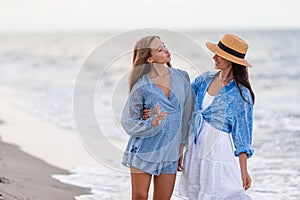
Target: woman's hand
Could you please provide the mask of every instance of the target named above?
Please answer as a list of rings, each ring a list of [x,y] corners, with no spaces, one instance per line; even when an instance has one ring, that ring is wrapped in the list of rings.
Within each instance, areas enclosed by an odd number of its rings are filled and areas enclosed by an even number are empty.
[[[249,189],[251,185],[251,181],[252,181],[250,176],[249,175],[247,171],[241,171],[242,177],[243,187],[245,190]]]
[[[180,147],[180,152],[179,156],[181,156],[179,158],[177,171],[183,171],[184,170],[183,163],[183,153],[184,145],[181,144]]]
[[[162,112],[161,113],[159,104],[156,104],[155,108],[156,112],[155,111],[155,116],[152,120],[151,123],[153,126],[157,126],[160,125],[161,121],[167,116],[167,112]]]
[[[142,120],[147,120],[152,114],[152,110],[150,109],[143,109],[142,112]]]
[[[241,172],[243,187],[246,190],[250,188],[251,184],[251,178],[248,173],[247,168],[247,154],[245,153],[240,153],[239,156],[239,160],[240,164]]]

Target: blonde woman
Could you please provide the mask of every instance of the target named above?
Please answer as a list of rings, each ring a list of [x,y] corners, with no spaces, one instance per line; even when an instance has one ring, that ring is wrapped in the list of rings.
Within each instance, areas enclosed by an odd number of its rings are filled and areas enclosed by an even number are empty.
[[[170,63],[171,57],[170,53],[164,44],[158,36],[148,36],[140,39],[134,47],[133,62],[129,83],[129,87],[130,93],[122,114],[122,125],[124,129],[130,136],[123,158],[123,165],[130,167],[131,175],[132,199],[137,200],[148,199],[148,191],[153,176],[154,188],[153,200],[169,200],[172,196],[177,170],[182,170],[182,151],[187,139],[188,125],[193,106],[192,93],[188,74],[184,71],[172,68]],[[151,109],[151,116],[147,119],[143,120],[143,109]]]
[[[215,68],[219,71],[213,72],[206,72],[198,76],[192,84],[192,88],[196,95],[196,108],[193,117],[191,130],[194,134],[190,135],[189,145],[184,158],[184,168],[179,185],[179,194],[191,200],[241,200],[252,199],[245,192],[251,185],[251,179],[248,173],[247,166],[247,158],[251,157],[253,153],[251,146],[252,140],[252,130],[253,106],[255,98],[248,77],[248,67],[252,67],[244,58],[248,48],[248,44],[238,36],[230,34],[225,34],[218,44],[208,42],[205,46],[214,53]],[[239,167],[235,160],[236,155],[239,159]]]

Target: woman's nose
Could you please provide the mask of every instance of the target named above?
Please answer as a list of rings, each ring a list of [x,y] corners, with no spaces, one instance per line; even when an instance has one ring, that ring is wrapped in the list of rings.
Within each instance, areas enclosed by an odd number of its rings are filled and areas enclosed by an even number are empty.
[[[167,53],[169,53],[169,52],[168,48],[164,47],[164,51]]]

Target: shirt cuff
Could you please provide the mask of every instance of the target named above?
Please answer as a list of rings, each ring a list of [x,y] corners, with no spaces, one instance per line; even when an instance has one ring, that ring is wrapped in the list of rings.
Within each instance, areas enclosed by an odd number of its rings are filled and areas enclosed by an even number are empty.
[[[253,155],[254,151],[253,149],[244,147],[239,147],[241,148],[236,149],[235,153],[234,151],[235,155],[235,156],[239,156],[240,153],[246,153],[247,154],[247,158],[249,158]]]

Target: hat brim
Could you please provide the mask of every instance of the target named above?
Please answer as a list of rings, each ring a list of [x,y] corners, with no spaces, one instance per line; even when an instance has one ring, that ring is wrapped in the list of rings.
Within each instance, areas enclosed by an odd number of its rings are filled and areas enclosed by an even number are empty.
[[[206,45],[207,48],[211,51],[217,55],[230,61],[247,67],[252,67],[250,63],[244,59],[240,58],[237,57],[230,54],[226,52],[220,48],[219,49],[218,45],[210,42],[207,42]]]

